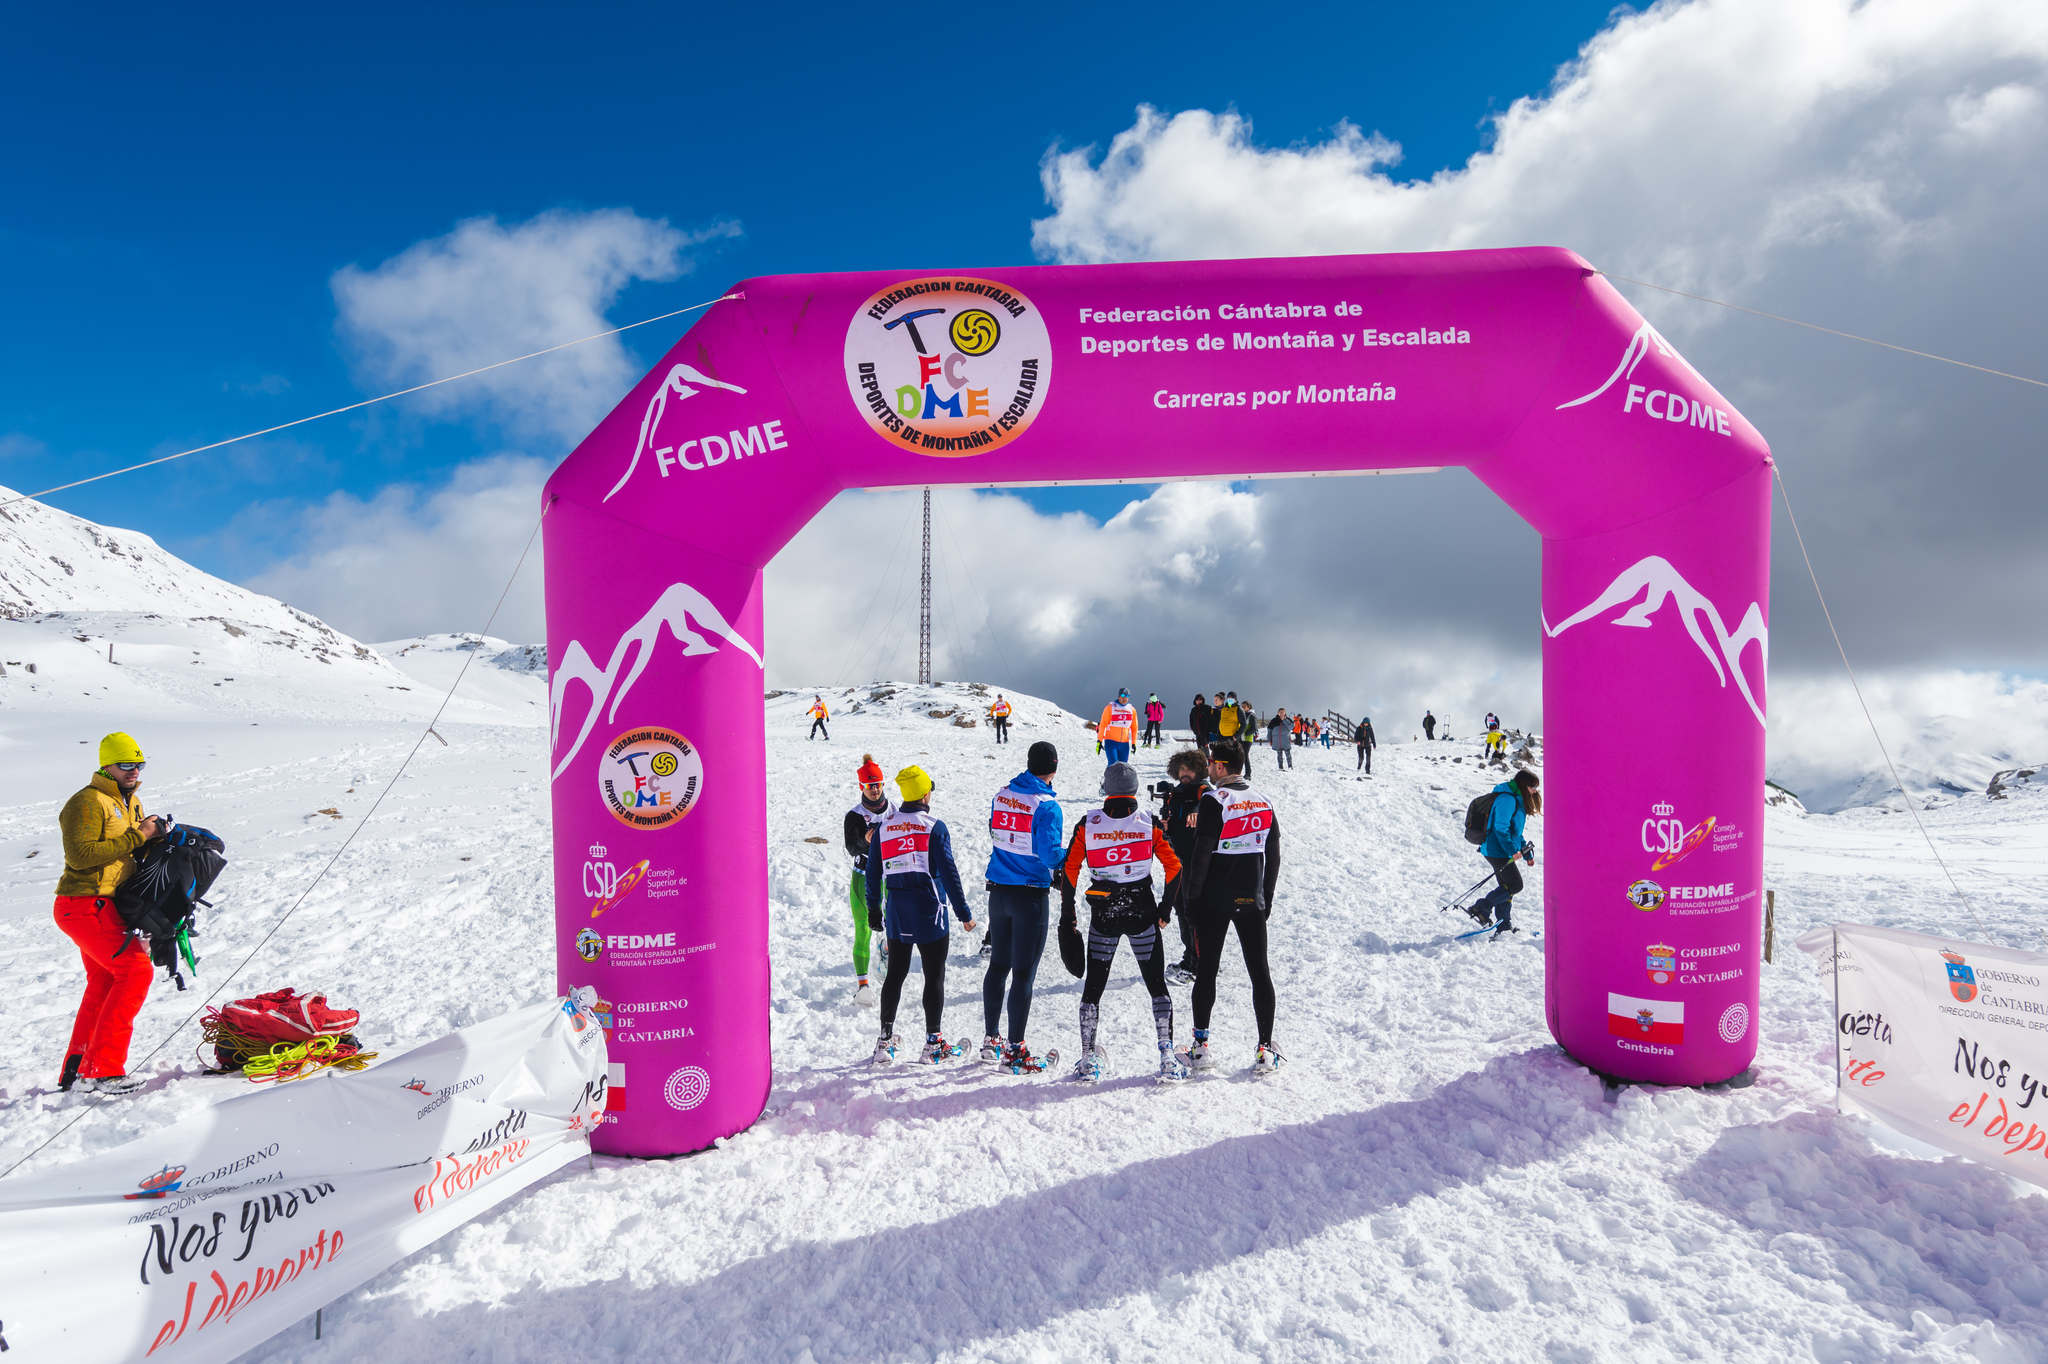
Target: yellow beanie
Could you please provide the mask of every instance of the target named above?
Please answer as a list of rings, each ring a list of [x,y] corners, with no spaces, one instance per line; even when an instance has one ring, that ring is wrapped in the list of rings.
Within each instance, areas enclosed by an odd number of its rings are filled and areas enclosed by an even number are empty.
[[[103,737],[98,748],[99,766],[104,768],[113,764],[125,762],[140,763],[146,760],[138,742],[126,732],[112,732]]]
[[[898,772],[896,782],[906,802],[924,799],[935,788],[931,777],[919,766],[911,765]]]

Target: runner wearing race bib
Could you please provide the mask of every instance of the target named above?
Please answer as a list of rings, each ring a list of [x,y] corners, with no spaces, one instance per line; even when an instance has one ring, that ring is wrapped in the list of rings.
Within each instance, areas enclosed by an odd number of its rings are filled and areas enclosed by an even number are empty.
[[[1231,740],[1217,742],[1210,755],[1210,786],[1198,811],[1195,844],[1181,896],[1182,905],[1192,907],[1198,964],[1192,1000],[1195,1028],[1189,1063],[1198,1070],[1214,1065],[1208,1050],[1209,1026],[1224,938],[1235,927],[1250,980],[1259,1041],[1253,1067],[1262,1074],[1277,1069],[1283,1060],[1272,1038],[1276,1001],[1267,960],[1267,921],[1270,916],[1280,860],[1280,829],[1271,804],[1242,778],[1243,748]]]
[[[1076,925],[1075,891],[1085,865],[1089,881],[1086,896],[1091,912],[1080,1020],[1082,1052],[1071,1078],[1088,1082],[1101,1078],[1104,1057],[1097,1045],[1099,1006],[1121,939],[1128,937],[1152,1002],[1160,1060],[1159,1079],[1169,1081],[1184,1078],[1188,1070],[1173,1048],[1172,1002],[1167,990],[1160,937],[1171,908],[1161,908],[1151,885],[1154,863],[1161,867],[1170,906],[1182,868],[1163,826],[1150,812],[1138,809],[1138,775],[1127,762],[1109,767],[1102,781],[1103,805],[1087,814],[1077,828],[1067,852],[1062,883],[1063,928]]]

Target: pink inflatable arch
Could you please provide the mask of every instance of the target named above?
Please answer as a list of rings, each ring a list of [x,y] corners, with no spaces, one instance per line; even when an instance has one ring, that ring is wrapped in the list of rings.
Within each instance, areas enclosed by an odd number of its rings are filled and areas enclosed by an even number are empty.
[[[798,276],[747,281],[704,315],[550,478],[545,530],[559,983],[592,988],[611,1013],[612,1094],[598,1149],[645,1156],[697,1150],[754,1122],[771,1088],[763,686],[763,567],[842,489],[1268,477],[1466,466],[1541,533],[1546,802],[1543,824],[1548,1028],[1569,1054],[1601,1073],[1637,1081],[1695,1085],[1738,1075],[1755,1054],[1758,993],[1770,460],[1762,437],[1596,272],[1571,251],[1541,248],[1430,254]]]

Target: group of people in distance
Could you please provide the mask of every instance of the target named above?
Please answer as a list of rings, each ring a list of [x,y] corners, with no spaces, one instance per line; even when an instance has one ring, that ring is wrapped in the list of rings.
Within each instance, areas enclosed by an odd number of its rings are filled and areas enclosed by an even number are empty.
[[[1245,747],[1233,737],[1173,755],[1159,815],[1141,808],[1139,777],[1128,761],[1129,740],[1105,738],[1100,804],[1082,815],[1070,837],[1052,784],[1060,759],[1051,742],[1031,743],[1025,768],[989,800],[991,852],[985,875],[988,936],[980,1059],[1022,1075],[1057,1063],[1057,1050],[1034,1055],[1026,1040],[1036,974],[1050,927],[1050,896],[1058,890],[1061,959],[1084,982],[1078,1018],[1081,1048],[1070,1078],[1093,1083],[1105,1072],[1105,1054],[1098,1037],[1100,1002],[1119,948],[1128,939],[1152,1002],[1160,1081],[1175,1081],[1212,1066],[1210,1023],[1224,940],[1234,928],[1250,978],[1258,1040],[1251,1066],[1264,1075],[1284,1063],[1272,1036],[1276,1002],[1267,959],[1267,926],[1279,869],[1280,831],[1272,806],[1245,780]],[[917,1059],[936,1063],[967,1050],[943,1037],[942,1021],[950,916],[970,932],[980,926],[966,897],[946,824],[931,813],[932,777],[915,764],[896,773],[893,802],[880,764],[866,754],[857,773],[860,797],[844,816],[844,846],[854,865],[851,887],[857,995],[868,990],[871,934],[883,934],[885,961],[873,1064],[890,1065],[899,1053],[894,1023],[913,954],[922,961],[925,1037]],[[1192,985],[1193,1037],[1185,1049],[1176,1046],[1163,936],[1178,913],[1183,954],[1170,973],[1175,982]],[[1089,909],[1085,935],[1078,917],[1083,901]]]

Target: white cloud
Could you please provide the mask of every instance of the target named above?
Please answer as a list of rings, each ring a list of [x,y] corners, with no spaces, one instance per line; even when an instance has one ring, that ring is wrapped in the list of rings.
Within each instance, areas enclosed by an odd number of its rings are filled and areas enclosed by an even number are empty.
[[[1977,0],[1938,5],[1887,0],[1702,0],[1619,13],[1541,93],[1519,100],[1491,122],[1489,145],[1465,164],[1413,183],[1391,177],[1400,150],[1369,106],[1319,143],[1271,148],[1237,112],[1143,110],[1106,148],[1053,149],[1041,170],[1052,213],[1034,227],[1040,253],[1064,261],[1401,251],[1551,243],[1575,248],[1602,268],[2024,373],[2048,375],[2048,288],[2035,243],[2048,212],[2048,183],[2034,169],[2048,140],[2048,6]],[[1624,290],[1771,439],[1853,658],[1875,675],[1896,680],[1896,729],[1990,752],[2005,711],[1955,698],[2001,696],[1997,672],[1956,677],[1953,659],[2030,673],[2048,665],[2048,637],[2014,626],[2048,612],[2048,546],[2037,533],[2048,469],[2036,456],[2043,412],[2039,391],[1625,286]],[[1432,481],[1388,515],[1381,485],[1272,484],[1269,519],[1302,530],[1284,539],[1286,579],[1326,600],[1330,583],[1362,583],[1394,636],[1439,622],[1533,663],[1536,642],[1520,629],[1521,598],[1483,586],[1534,579],[1531,548],[1468,530],[1488,523],[1455,481]],[[1773,705],[1796,708],[1803,684],[1845,687],[1783,517],[1776,524]],[[1858,775],[1874,747],[1808,748],[1805,730],[1773,724],[1774,751],[1811,779],[1826,759]]]
[[[1802,678],[1774,686],[1769,729],[1769,766],[1772,776],[1818,810],[1885,799],[1897,790],[1869,728],[1873,719],[1908,790],[1919,800],[1938,790],[1981,791],[1993,771],[2014,766],[2048,764],[2048,682],[2013,675],[1953,669],[1887,672],[1861,678],[1861,691],[1872,715],[1868,721],[1846,676]]]
[[[441,485],[391,484],[366,499],[339,492],[312,507],[257,503],[242,513],[243,519],[289,519],[289,538],[267,528],[269,539],[295,538],[299,547],[252,578],[248,585],[316,615],[359,640],[381,641],[429,633],[481,629],[539,516],[541,487],[552,465],[529,456],[503,455],[463,464]],[[491,633],[521,642],[544,639],[541,546],[537,540]]]
[[[330,281],[339,312],[339,331],[365,384],[386,389],[416,384],[607,330],[607,308],[634,281],[672,281],[692,269],[688,249],[711,239],[737,235],[737,226],[724,223],[692,234],[619,208],[586,212],[553,211],[509,227],[490,217],[467,220],[443,237],[424,240],[374,267],[344,266]],[[480,415],[519,437],[568,445],[589,431],[638,377],[639,367],[620,338],[610,336],[407,399],[431,412]]]
[[[1196,690],[1234,689],[1260,706],[1372,715],[1387,737],[1413,728],[1427,705],[1465,734],[1489,707],[1527,724],[1539,700],[1534,662],[1471,634],[1375,619],[1367,593],[1339,601],[1290,577],[1278,541],[1293,539],[1293,528],[1276,522],[1273,496],[1211,482],[1161,486],[1099,526],[1080,513],[1049,517],[1010,494],[943,490],[934,494],[934,670],[941,678],[988,681],[1086,710],[1128,685],[1137,696],[1156,689],[1178,724]],[[912,677],[916,666],[920,498],[912,492],[841,495],[778,555],[767,573],[767,666],[770,685],[799,686]]]

